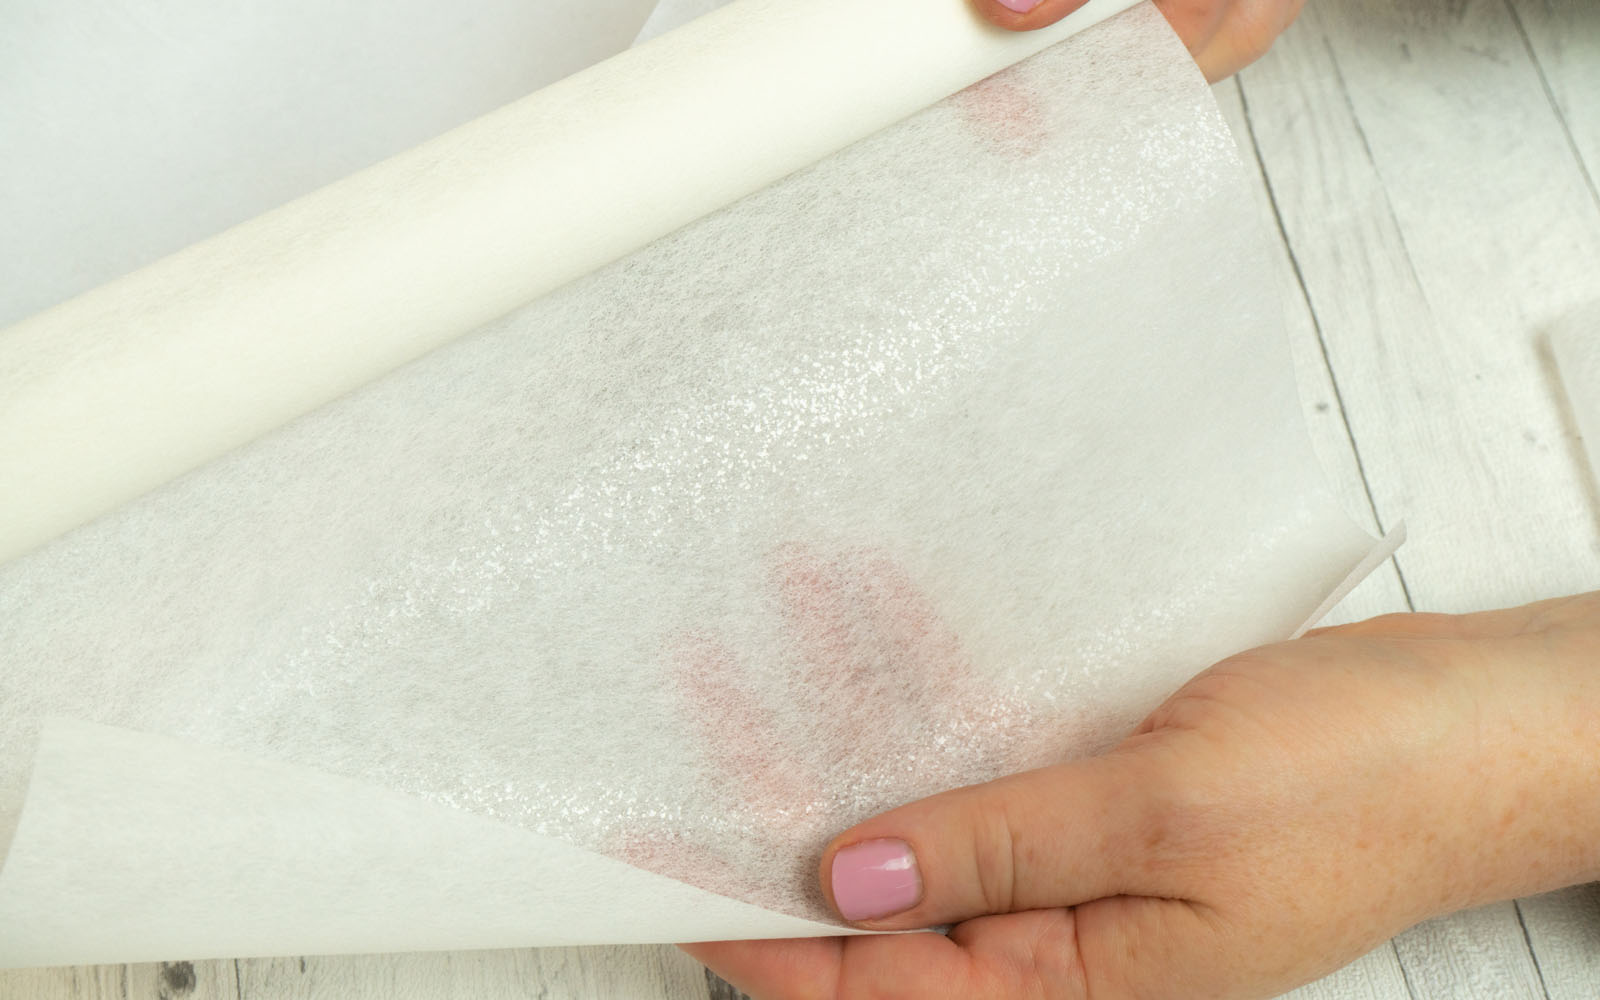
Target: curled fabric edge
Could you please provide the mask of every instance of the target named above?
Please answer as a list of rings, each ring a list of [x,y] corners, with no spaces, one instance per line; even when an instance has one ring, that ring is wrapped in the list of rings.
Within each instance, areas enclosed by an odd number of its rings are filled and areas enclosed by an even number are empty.
[[[55,717],[44,728],[25,812],[0,877],[0,967],[138,962],[156,960],[386,952],[800,937],[866,933],[775,912],[733,900],[527,830],[314,769],[121,728]]]
[[[1374,542],[1372,548],[1349,572],[1306,619],[1303,623],[1292,632],[1289,638],[1298,638],[1316,626],[1340,602],[1379,567],[1393,556],[1406,540],[1407,530],[1405,523],[1401,521]]]
[[[1050,29],[1017,35],[981,22],[965,3],[741,0],[408,151],[0,332],[0,558],[7,561],[524,304],[1133,5],[1134,0],[1094,0]]]

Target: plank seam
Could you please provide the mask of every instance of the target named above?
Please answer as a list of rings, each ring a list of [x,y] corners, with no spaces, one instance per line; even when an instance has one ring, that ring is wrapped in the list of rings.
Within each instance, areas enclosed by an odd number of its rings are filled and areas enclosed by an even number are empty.
[[[1511,0],[1504,0],[1505,7],[1517,31],[1538,78],[1543,91],[1595,205],[1600,208],[1600,188],[1591,172],[1571,130],[1570,125],[1546,73],[1543,65],[1519,14]]]
[[[1435,313],[1417,268],[1402,226],[1389,195],[1388,186],[1356,109],[1340,64],[1331,42],[1325,35],[1322,40],[1342,100],[1351,123],[1360,142],[1367,162],[1378,181],[1386,211],[1411,280],[1426,304],[1430,316]]]
[[[1391,951],[1400,970],[1403,983],[1411,1000],[1419,1000],[1416,989],[1411,980],[1409,971],[1401,955],[1395,938],[1391,938],[1389,944]]]
[[[1274,222],[1289,259],[1297,285],[1310,317],[1341,421],[1354,458],[1368,507],[1381,535],[1387,531],[1377,506],[1371,485],[1349,417],[1338,375],[1334,369],[1322,324],[1311,297],[1298,255],[1286,228],[1273,182],[1265,163],[1256,132],[1250,104],[1242,78],[1236,76],[1235,83],[1239,96],[1252,152],[1266,191]],[[1391,557],[1407,608],[1414,611],[1415,606],[1406,581],[1404,572],[1397,557]],[[1338,76],[1340,86],[1343,91],[1343,77]],[[1361,142],[1367,143],[1364,134]],[[1408,252],[1407,263],[1411,266]]]
[[[748,996],[708,968],[704,971],[709,1000],[752,1000]]]
[[[1513,905],[1522,934],[1524,942],[1532,961],[1541,989],[1544,993],[1546,1000],[1550,1000],[1550,990],[1540,963],[1538,954],[1532,943],[1531,938],[1521,905],[1520,900],[1513,900]]]

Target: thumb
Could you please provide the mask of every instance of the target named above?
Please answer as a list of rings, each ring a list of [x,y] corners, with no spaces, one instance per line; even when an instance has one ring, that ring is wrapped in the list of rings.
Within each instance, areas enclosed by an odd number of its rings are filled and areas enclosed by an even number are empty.
[[[821,881],[830,905],[847,921],[881,929],[906,929],[958,922],[980,915],[1069,906],[1113,895],[1177,896],[1173,866],[1169,860],[1173,813],[1152,769],[1137,752],[1119,752],[1100,757],[1065,763],[939,794],[895,809],[851,828],[831,842],[821,860]]]
[[[1087,0],[973,0],[974,6],[983,17],[1000,27],[1012,30],[1033,30],[1053,24],[1082,7]]]

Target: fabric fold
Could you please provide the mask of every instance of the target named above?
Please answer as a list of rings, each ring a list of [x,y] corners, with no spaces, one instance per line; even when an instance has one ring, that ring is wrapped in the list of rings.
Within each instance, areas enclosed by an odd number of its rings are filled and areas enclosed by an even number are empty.
[[[62,719],[48,723],[34,764],[37,787],[0,879],[0,967],[149,961],[155,955],[207,958],[513,947],[536,941],[554,946],[849,934],[853,931],[760,910],[518,828],[317,771],[126,730]]]
[[[834,933],[814,868],[831,834],[901,801],[1109,747],[1186,678],[1233,651],[1288,636],[1375,558],[1376,544],[1339,510],[1310,451],[1266,257],[1232,138],[1182,45],[1148,4],[1107,20],[839,150],[542,296],[379,378],[0,567],[0,893],[0,929],[18,928],[7,962],[89,962],[237,954]],[[624,252],[609,227],[623,210],[662,222],[701,211],[630,190],[572,203],[566,236],[537,230],[519,206],[463,205],[429,171],[448,167],[516,188],[493,154],[456,164],[434,145],[396,167],[432,194],[403,200],[421,229],[332,270],[352,302],[317,318],[273,279],[186,283],[149,309],[194,310],[237,334],[258,317],[303,324],[303,347],[344,319],[399,344],[454,303],[535,269],[512,243],[541,241],[573,271]],[[852,5],[850,41],[820,31],[833,0],[791,7],[747,0],[690,27],[718,68],[676,67],[701,86],[740,66],[798,75],[792,106],[755,91],[736,99],[779,115],[761,126],[812,150],[814,123],[836,116],[864,129],[885,107],[835,78],[834,69],[882,44]],[[48,356],[83,360],[85,376],[39,363],[8,370],[38,392],[0,417],[77,407],[93,379],[209,380],[158,324],[103,351],[73,333]],[[666,140],[651,109],[697,89],[614,95],[633,138],[571,147],[543,164],[579,189]],[[293,340],[227,360],[262,367],[260,395],[220,378],[203,389],[260,416],[275,377],[333,386],[342,347],[289,364]],[[975,72],[1052,36],[1013,42],[974,28],[964,13],[933,15],[920,57]],[[217,431],[176,390],[171,412],[120,426],[179,466],[199,459],[189,430]],[[198,861],[165,923],[135,930],[152,874],[179,863],[174,844]],[[111,316],[148,274],[18,329],[39,346],[62,317]],[[443,249],[450,267],[393,288],[392,255]],[[686,51],[673,33],[643,47],[633,66],[666,68]],[[604,70],[535,105],[578,109]],[[733,196],[730,175],[710,169],[701,208]],[[370,201],[323,221],[375,219],[394,208]],[[27,926],[53,884],[72,903]],[[301,281],[322,251],[286,241]],[[897,50],[890,75],[939,76]],[[11,439],[43,456],[67,457],[64,441]],[[151,451],[94,439],[141,469]]]

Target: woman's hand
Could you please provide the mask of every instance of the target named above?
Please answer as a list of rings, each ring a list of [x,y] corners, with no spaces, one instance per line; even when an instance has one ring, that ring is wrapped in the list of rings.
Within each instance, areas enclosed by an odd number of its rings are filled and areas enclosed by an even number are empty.
[[[1226,78],[1262,56],[1298,14],[1304,0],[1155,0],[1211,82]],[[1085,0],[974,0],[979,11],[994,24],[1013,30],[1030,30],[1052,24],[1084,5]]]
[[[1193,679],[1112,752],[938,795],[885,813],[836,837],[820,861],[823,889],[842,917],[874,930],[954,924],[951,933],[691,945],[689,952],[758,998],[1063,997],[1093,1000],[1271,996],[1322,975],[1431,915],[1600,877],[1600,594],[1475,615],[1393,615],[1232,656]]]

